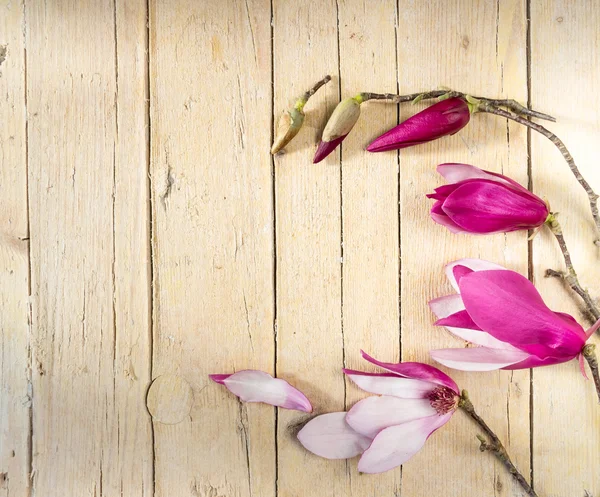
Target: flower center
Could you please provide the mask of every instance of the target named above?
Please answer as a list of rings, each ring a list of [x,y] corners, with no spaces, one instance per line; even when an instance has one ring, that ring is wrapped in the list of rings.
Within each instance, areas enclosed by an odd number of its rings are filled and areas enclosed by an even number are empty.
[[[458,405],[459,397],[454,391],[447,387],[441,386],[429,393],[428,398],[432,407],[433,407],[440,416],[456,409]]]

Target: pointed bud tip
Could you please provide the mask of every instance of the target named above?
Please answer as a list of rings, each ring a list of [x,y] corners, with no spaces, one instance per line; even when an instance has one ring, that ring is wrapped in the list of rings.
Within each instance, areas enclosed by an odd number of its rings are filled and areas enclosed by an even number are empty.
[[[331,141],[321,141],[316,151],[313,161],[314,164],[321,162],[323,160],[335,150],[340,143],[344,140],[347,135],[344,135]]]

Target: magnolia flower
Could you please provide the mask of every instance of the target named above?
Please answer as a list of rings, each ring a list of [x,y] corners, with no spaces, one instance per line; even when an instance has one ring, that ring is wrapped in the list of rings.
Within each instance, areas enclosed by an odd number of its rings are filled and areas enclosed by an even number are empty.
[[[586,332],[570,315],[553,311],[548,308],[531,282],[520,274],[489,262],[475,259],[462,259],[446,266],[446,273],[457,294],[438,298],[429,303],[434,314],[439,318],[435,325],[444,326],[452,333],[478,347],[434,350],[430,352],[433,359],[447,367],[469,371],[487,371],[499,369],[522,369],[568,362],[578,356],[583,373],[582,350],[588,339],[600,326],[600,320]]]
[[[436,368],[425,364],[410,362],[394,364],[380,362],[361,351],[364,359],[384,369],[386,373],[369,373],[344,369],[345,374],[365,391],[382,395],[369,397],[358,402],[347,412],[336,412],[317,416],[304,426],[298,434],[298,439],[305,448],[319,456],[330,459],[341,459],[350,458],[362,453],[357,470],[366,473],[378,473],[387,471],[401,465],[418,452],[432,433],[449,421],[458,406],[460,396],[458,386],[450,377]]]
[[[253,370],[245,370],[230,374],[212,374],[208,377],[215,382],[223,385],[231,392],[245,402],[260,402],[279,407],[307,412],[312,412],[312,405],[304,394],[282,379],[273,378],[270,374],[261,371]]]
[[[352,129],[356,123],[360,115],[360,106],[363,101],[363,96],[360,94],[355,97],[344,99],[336,106],[324,129],[321,141],[314,156],[313,163],[318,163],[327,157],[342,142]]]
[[[454,233],[488,234],[533,229],[542,226],[550,213],[548,206],[544,201],[508,177],[480,169],[472,165],[448,163],[439,165],[436,170],[450,183],[435,189],[435,193],[426,196],[437,201],[431,209],[431,216],[435,222],[444,226]]]
[[[377,138],[366,149],[371,152],[379,152],[400,149],[432,141],[447,135],[453,135],[469,123],[470,117],[470,112],[468,104],[462,98],[454,97],[439,102],[416,114]]]

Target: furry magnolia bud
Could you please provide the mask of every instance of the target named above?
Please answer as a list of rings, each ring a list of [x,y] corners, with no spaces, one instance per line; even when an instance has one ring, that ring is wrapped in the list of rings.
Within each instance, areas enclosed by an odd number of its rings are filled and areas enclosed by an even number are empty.
[[[331,153],[345,138],[352,129],[360,116],[360,106],[363,101],[362,95],[360,94],[354,97],[344,99],[337,105],[327,123],[322,135],[322,138],[314,157],[313,162],[317,163],[321,161]]]
[[[328,75],[316,84],[299,98],[292,109],[284,111],[279,119],[274,141],[271,150],[271,154],[275,154],[284,148],[299,132],[303,124],[305,115],[303,109],[310,97],[315,94],[317,90],[331,80],[331,77]]]

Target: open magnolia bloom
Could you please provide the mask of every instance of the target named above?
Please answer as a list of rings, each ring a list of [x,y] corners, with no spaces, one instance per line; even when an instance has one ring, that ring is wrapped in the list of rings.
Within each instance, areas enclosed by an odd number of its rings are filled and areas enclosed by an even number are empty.
[[[432,310],[438,318],[436,325],[444,326],[453,334],[478,347],[473,347],[435,350],[430,352],[432,358],[450,368],[469,371],[487,371],[499,369],[522,369],[568,362],[578,356],[583,373],[582,351],[588,339],[600,326],[600,321],[587,331],[570,315],[550,310],[531,282],[520,274],[489,262],[476,259],[462,259],[446,266],[446,273],[452,285],[458,293],[433,300],[429,303]]]
[[[434,193],[426,196],[436,200],[431,210],[431,217],[437,223],[447,227],[451,232],[458,233],[487,234],[533,229],[542,226],[550,213],[547,204],[541,199],[508,177],[465,164],[449,163],[439,165],[436,170],[447,180],[449,184],[436,188]]]
[[[343,370],[361,389],[381,396],[372,396],[358,402],[347,412],[336,412],[317,416],[304,426],[298,434],[298,439],[305,448],[319,456],[330,459],[346,459],[362,454],[357,469],[365,473],[381,473],[401,465],[418,452],[432,433],[449,421],[459,404],[460,394],[457,385],[449,376],[432,366],[414,362],[392,364],[378,361],[361,351],[364,359],[384,369],[386,373],[371,373],[349,370]]]

